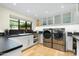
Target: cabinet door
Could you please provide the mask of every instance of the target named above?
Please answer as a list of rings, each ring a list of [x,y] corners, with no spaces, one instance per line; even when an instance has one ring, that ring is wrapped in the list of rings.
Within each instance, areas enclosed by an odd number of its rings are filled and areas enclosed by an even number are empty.
[[[27,48],[28,44],[28,36],[21,36],[23,37],[19,37],[21,38],[20,42],[22,42],[23,46],[23,48]]]
[[[23,45],[22,49],[27,48],[28,44],[28,36],[23,36],[19,37],[13,37],[8,39],[14,40],[14,41]]]
[[[74,13],[74,19],[73,23],[75,24],[79,24],[79,2],[76,6],[76,11]]]
[[[43,20],[43,25],[47,25],[47,19],[45,17]]]
[[[62,20],[61,22],[61,15],[57,15],[54,17],[55,21],[54,19],[54,24],[61,24]]]
[[[78,9],[78,13],[79,11],[79,4],[78,2],[78,8],[77,6]]]
[[[12,38],[7,38],[13,40],[18,43],[22,44],[21,40],[20,42],[21,38],[19,37],[10,37]]]
[[[53,25],[53,17],[49,17],[51,18],[48,18],[48,25]]]
[[[33,45],[33,35],[29,35],[31,36],[28,36],[28,45],[30,45],[28,46]]]
[[[33,45],[33,35],[29,35],[27,36],[14,37],[8,39],[14,40],[14,41],[23,45],[22,49],[24,49],[28,47],[29,46]]]
[[[63,14],[63,24],[70,24],[71,22],[71,13],[70,12],[68,13]]]
[[[11,51],[2,55],[3,56],[22,56],[21,48],[18,48],[18,49]]]

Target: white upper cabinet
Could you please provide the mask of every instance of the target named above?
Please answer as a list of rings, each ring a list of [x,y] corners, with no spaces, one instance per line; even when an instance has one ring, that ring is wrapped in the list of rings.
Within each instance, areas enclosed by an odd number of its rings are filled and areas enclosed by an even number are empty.
[[[47,18],[43,18],[43,25],[47,25]]]
[[[48,20],[48,25],[53,25],[53,17],[49,17]]]
[[[62,23],[61,19],[61,15],[56,15],[54,18],[54,24],[61,24]]]
[[[76,9],[74,15],[74,19],[73,23],[75,24],[79,24],[79,4],[76,4]]]
[[[78,4],[78,13],[79,11],[79,2]]]
[[[63,24],[70,24],[71,22],[71,13],[69,11],[68,13],[64,13],[63,16]]]
[[[73,5],[73,8],[66,10],[64,10],[60,12],[56,13],[49,17],[45,19],[45,17],[43,21],[43,25],[66,25],[75,24],[79,24],[79,2],[77,5],[76,3],[74,7]]]

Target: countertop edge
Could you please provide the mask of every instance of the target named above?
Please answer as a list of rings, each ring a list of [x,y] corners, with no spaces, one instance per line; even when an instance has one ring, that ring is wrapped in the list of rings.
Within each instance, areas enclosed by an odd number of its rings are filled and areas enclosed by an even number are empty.
[[[79,36],[73,35],[72,37],[79,41]]]
[[[16,34],[18,35],[13,35],[7,36],[8,38],[13,37],[25,36],[29,36],[34,34],[30,33],[28,34],[20,35]]]

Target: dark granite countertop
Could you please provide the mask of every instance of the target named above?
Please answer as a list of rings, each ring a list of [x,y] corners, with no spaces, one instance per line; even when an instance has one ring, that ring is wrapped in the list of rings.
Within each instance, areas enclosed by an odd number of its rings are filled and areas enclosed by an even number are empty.
[[[16,37],[21,36],[25,36],[34,35],[31,33],[23,33],[21,34],[16,34],[7,36],[10,37]]]
[[[72,35],[72,37],[79,41],[79,35]]]
[[[0,37],[0,55],[2,55],[3,54],[11,51],[19,48],[22,47],[22,44],[16,42],[12,40],[6,38],[6,40],[4,37]]]

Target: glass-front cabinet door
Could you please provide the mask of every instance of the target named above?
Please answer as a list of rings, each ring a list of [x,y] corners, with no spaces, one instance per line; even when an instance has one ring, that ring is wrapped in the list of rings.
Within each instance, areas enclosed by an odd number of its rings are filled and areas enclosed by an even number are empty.
[[[49,17],[48,20],[48,25],[53,25],[53,17]]]
[[[77,8],[78,6],[78,13],[79,11],[79,2]]]
[[[54,24],[56,25],[57,24],[61,24],[62,23],[61,19],[61,15],[57,15],[55,16],[54,17]]]
[[[43,25],[47,25],[47,19],[45,17],[43,20]]]
[[[68,13],[63,14],[63,24],[70,24],[71,22],[71,13],[70,12]]]

